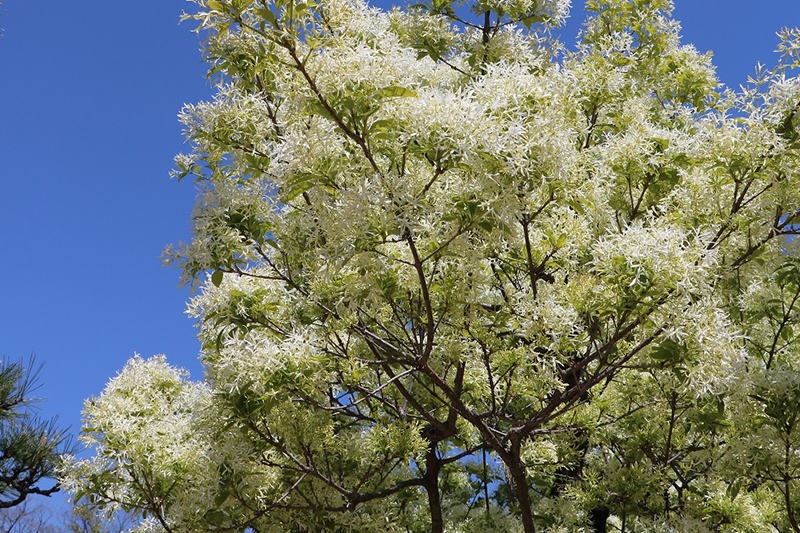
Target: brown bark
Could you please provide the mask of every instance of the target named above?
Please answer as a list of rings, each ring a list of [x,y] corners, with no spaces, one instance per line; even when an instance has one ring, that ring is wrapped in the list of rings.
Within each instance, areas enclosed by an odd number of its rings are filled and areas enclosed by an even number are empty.
[[[444,533],[443,520],[441,502],[441,497],[438,484],[438,481],[441,468],[441,462],[436,454],[437,446],[437,442],[431,442],[426,453],[426,471],[423,480],[423,485],[427,493],[431,520],[431,533]]]
[[[609,509],[605,507],[596,507],[590,511],[590,516],[592,531],[595,533],[607,533],[607,520],[610,515]]]
[[[515,495],[520,508],[520,516],[523,526],[524,533],[534,533],[536,531],[531,508],[532,506],[527,478],[524,465],[521,460],[520,453],[520,440],[518,437],[511,440],[510,459],[511,459],[507,465],[512,477]]]

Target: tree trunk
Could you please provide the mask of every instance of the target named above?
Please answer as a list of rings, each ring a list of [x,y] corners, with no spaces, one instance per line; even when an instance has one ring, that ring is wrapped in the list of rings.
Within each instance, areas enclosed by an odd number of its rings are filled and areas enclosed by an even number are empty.
[[[431,520],[431,533],[444,533],[443,520],[441,502],[441,498],[439,490],[438,481],[441,467],[441,463],[436,454],[437,448],[437,443],[432,441],[429,445],[426,455],[426,471],[424,477],[424,486],[428,497],[429,509]]]
[[[530,495],[528,489],[527,481],[524,469],[520,468],[518,473],[512,470],[512,475],[514,482],[516,497],[520,507],[520,516],[522,520],[523,528],[525,533],[535,533],[535,526],[532,518]]]
[[[590,511],[591,526],[594,533],[607,533],[607,520],[610,515],[610,511],[607,507],[601,506],[603,507],[596,507]]]
[[[520,456],[520,443],[518,439],[511,440],[511,464],[507,464],[513,480],[515,496],[520,507],[520,515],[525,533],[535,533],[536,529],[533,520],[528,483],[524,465],[522,463]]]

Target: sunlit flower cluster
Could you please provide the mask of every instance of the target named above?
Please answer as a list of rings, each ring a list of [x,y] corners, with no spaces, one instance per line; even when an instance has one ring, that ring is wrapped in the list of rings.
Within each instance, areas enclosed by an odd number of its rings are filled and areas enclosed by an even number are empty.
[[[62,484],[80,500],[138,511],[140,531],[349,531],[370,532],[589,531],[596,521],[630,532],[799,531],[792,511],[800,501],[800,271],[794,259],[799,211],[800,85],[786,62],[797,61],[797,33],[783,32],[784,62],[739,92],[720,91],[710,57],[681,44],[669,0],[597,0],[586,5],[592,13],[576,52],[565,53],[549,30],[565,21],[571,2],[564,0],[489,0],[475,3],[473,23],[460,3],[434,2],[385,14],[360,0],[198,0],[193,19],[207,37],[204,50],[218,85],[212,101],[186,106],[180,115],[191,149],[176,159],[176,174],[199,183],[190,243],[167,250],[166,260],[182,268],[186,282],[200,287],[187,312],[197,323],[205,375],[195,383],[160,357],[133,360],[84,411],[84,441],[97,452],[91,459],[65,461]]]

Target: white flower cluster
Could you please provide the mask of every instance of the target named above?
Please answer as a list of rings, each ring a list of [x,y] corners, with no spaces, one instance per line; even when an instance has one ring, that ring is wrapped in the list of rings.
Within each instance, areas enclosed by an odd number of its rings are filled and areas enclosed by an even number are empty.
[[[695,235],[671,224],[658,220],[649,225],[636,221],[620,233],[607,236],[598,241],[593,250],[593,264],[598,273],[619,286],[635,291],[648,291],[655,288],[660,295],[666,290],[674,290],[681,294],[707,292],[714,279],[710,274],[716,265],[716,254],[708,253],[707,242],[702,235]]]

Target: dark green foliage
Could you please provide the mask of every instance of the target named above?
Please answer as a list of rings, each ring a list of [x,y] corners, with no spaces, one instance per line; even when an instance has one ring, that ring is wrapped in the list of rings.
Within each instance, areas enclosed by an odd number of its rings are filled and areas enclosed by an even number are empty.
[[[69,441],[65,430],[58,429],[54,420],[42,420],[33,414],[31,405],[34,400],[31,394],[37,387],[36,378],[41,367],[36,367],[32,358],[27,365],[19,362],[0,361],[0,509],[20,505],[28,496],[36,494],[48,496],[59,490],[58,483],[45,481],[53,477],[56,465],[62,453],[68,453]]]

